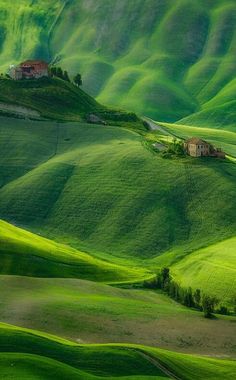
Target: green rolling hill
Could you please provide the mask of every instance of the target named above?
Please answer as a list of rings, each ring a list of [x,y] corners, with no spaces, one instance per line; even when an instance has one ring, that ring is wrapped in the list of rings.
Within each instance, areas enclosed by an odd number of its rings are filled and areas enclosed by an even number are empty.
[[[105,111],[105,108],[98,104],[94,99],[72,84],[62,80],[54,78],[43,78],[39,80],[27,81],[15,81],[8,79],[0,79],[0,87],[1,91],[0,102],[12,105],[22,106],[35,111],[42,117],[51,118],[61,120],[83,120],[87,114]]]
[[[39,120],[50,119],[61,121],[82,121],[89,120],[91,115],[96,116],[101,124],[111,123],[115,125],[129,125],[136,129],[145,130],[142,120],[137,117],[134,113],[130,113],[118,110],[113,110],[100,104],[93,98],[71,82],[65,81],[55,77],[50,77],[27,81],[28,80],[16,81],[3,77],[0,80],[0,115],[21,118],[26,118]]]
[[[9,325],[1,324],[0,329],[0,362],[4,376],[19,378],[26,375],[28,379],[42,378],[45,379],[50,379],[57,374],[62,379],[66,379],[71,376],[75,379],[134,379],[138,378],[144,380],[151,379],[159,379],[161,380],[181,377],[186,380],[225,379],[231,379],[235,376],[236,366],[235,361],[206,358],[197,356],[185,355],[148,347],[135,345],[78,345],[65,340],[35,331],[19,328]]]
[[[60,79],[50,78],[28,81],[14,81],[0,74],[0,289],[0,377],[12,379],[95,379],[148,380],[154,379],[209,380],[232,380],[236,375],[235,349],[235,317],[232,313],[235,306],[236,150],[235,118],[236,68],[236,4],[234,0],[47,0],[18,0],[14,2],[0,0],[0,73],[5,73],[9,65],[28,59],[43,59],[68,71],[71,77],[81,72],[83,80],[82,89]],[[218,315],[213,319],[204,319],[202,313],[175,302],[159,290],[145,289],[143,280],[152,279],[163,266],[170,267],[172,277],[184,288],[191,287],[219,299],[219,306],[227,306],[231,315]],[[153,143],[168,145],[174,137],[185,139],[194,136],[201,137],[227,152],[226,160],[172,156],[166,159],[152,147]],[[144,122],[137,115],[159,121],[154,131],[147,130]],[[86,123],[91,113],[101,117],[100,125]]]
[[[187,0],[129,0],[129,2],[117,0],[92,0],[88,4],[87,0],[55,0],[52,7],[50,0],[43,1],[17,0],[18,6],[8,4],[4,1],[0,1],[0,8],[3,16],[0,21],[0,43],[1,53],[0,64],[3,70],[10,64],[31,57],[38,57],[59,63],[73,74],[80,71],[84,79],[84,88],[102,103],[132,110],[142,115],[145,114],[155,119],[170,122],[179,120],[193,114],[184,124],[206,125],[216,127],[235,128],[235,79],[236,3],[231,0],[203,1]],[[11,27],[17,24],[17,28]]]
[[[207,288],[208,293],[216,296],[226,304],[232,302],[232,296],[235,296],[236,280],[236,257],[235,253],[236,245],[236,238],[231,238],[193,253],[178,263],[173,266],[173,270],[177,278],[179,277],[180,281],[183,286],[191,286],[194,288],[200,288],[204,291]]]
[[[2,167],[0,197],[0,211],[2,219],[62,241],[93,252],[97,255],[104,252],[113,256],[142,259],[155,257],[177,247],[183,247],[183,254],[218,241],[235,235],[235,210],[233,201],[235,196],[235,163],[228,161],[207,160],[199,161],[191,159],[165,160],[147,148],[142,137],[135,133],[115,127],[91,126],[84,124],[62,124],[4,119],[2,123],[0,160]],[[38,137],[40,146],[36,143]]]
[[[190,309],[175,302],[159,291],[133,288],[125,289],[85,280],[76,279],[42,278],[0,275],[1,296],[0,311],[0,321],[42,331],[72,340],[74,342],[83,344],[90,343],[136,343],[186,353],[205,355],[213,355],[217,357],[235,357],[235,316],[223,316],[217,315],[217,320],[208,320],[202,317],[202,313]]]
[[[133,270],[133,266],[144,267],[154,273],[163,265],[173,266],[192,257],[192,252],[235,236],[235,163],[229,160],[221,161],[210,159],[197,161],[190,158],[167,160],[150,150],[144,138],[135,132],[116,127],[102,126],[74,123],[63,124],[45,121],[33,121],[2,118],[0,159],[1,167],[0,211],[2,219],[54,240],[73,246],[76,250],[61,246],[57,254],[57,263],[51,261],[53,256],[50,252],[56,250],[57,244],[32,235],[27,235],[27,246],[24,245],[25,234],[22,230],[14,250],[17,254],[9,260],[9,255],[5,255],[8,270],[4,274],[23,274],[29,258],[25,257],[24,266],[19,252],[29,251],[29,247],[33,247],[40,257],[46,255],[52,266],[45,265],[41,273],[36,259],[27,274],[78,277],[108,282],[135,281],[149,275],[141,270]],[[234,274],[230,271],[231,259],[224,251],[220,252],[224,270],[215,272],[211,286],[204,282],[204,287],[214,289],[214,281],[222,283],[221,297],[229,291],[228,299],[233,297],[234,289],[228,287],[230,280],[223,280],[227,271],[229,278]],[[215,130],[211,130],[213,143],[223,142],[233,152],[234,133]],[[187,127],[165,125],[166,129],[184,137]],[[14,228],[6,225],[13,237],[16,232]],[[66,268],[63,264],[68,261],[74,265]],[[209,132],[199,128],[202,134]],[[18,265],[14,266],[15,257],[18,261]],[[189,279],[185,284],[194,284]],[[9,271],[10,261],[12,265]]]
[[[0,246],[1,264],[0,274],[15,274],[25,276],[45,277],[76,278],[81,278],[88,279],[99,282],[131,282],[136,280],[140,281],[146,277],[152,276],[144,271],[120,266],[96,259],[89,255],[66,246],[61,245],[8,224],[0,220]]]

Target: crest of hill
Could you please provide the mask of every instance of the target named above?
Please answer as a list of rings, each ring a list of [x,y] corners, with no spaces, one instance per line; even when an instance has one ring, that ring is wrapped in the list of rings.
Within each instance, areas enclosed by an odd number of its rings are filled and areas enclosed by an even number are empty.
[[[30,80],[24,80],[18,81],[7,79],[0,79],[0,86],[1,91],[0,98],[0,102],[7,103],[27,107],[39,112],[40,115],[47,118],[60,119],[79,120],[84,119],[87,113],[99,111],[99,112],[104,111],[104,107],[98,104],[95,100],[80,89],[73,85],[60,79],[50,78],[40,78],[42,79]]]
[[[21,80],[16,80],[0,78],[0,102],[3,106],[2,112],[0,104],[0,113],[14,116],[14,107],[15,105],[18,113],[19,107],[23,106],[23,110],[27,115],[27,107],[29,110],[29,117],[33,117],[31,112],[34,111],[43,118],[65,121],[81,121],[89,119],[90,115],[94,115],[95,119],[101,120],[104,124],[109,123],[122,125],[124,122],[128,123],[130,122],[139,128],[143,128],[143,124],[135,114],[117,110],[113,110],[101,105],[91,96],[86,93],[77,86],[71,83],[57,78],[43,77],[39,79]],[[7,112],[4,105],[8,105],[9,111]]]

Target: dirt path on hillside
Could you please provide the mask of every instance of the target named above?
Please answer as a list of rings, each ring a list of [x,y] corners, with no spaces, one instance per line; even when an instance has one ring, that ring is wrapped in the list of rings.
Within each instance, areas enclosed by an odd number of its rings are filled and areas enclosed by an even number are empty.
[[[4,103],[0,102],[0,111],[3,111],[15,114],[16,115],[28,118],[33,117],[40,118],[40,113],[37,111],[21,106]]]
[[[148,124],[150,130],[153,131],[159,131],[165,135],[170,136],[174,136],[163,128],[165,127],[163,127],[153,121],[152,119],[148,118],[145,117],[145,118],[142,119]]]
[[[165,374],[171,379],[178,380],[183,380],[177,376],[170,371],[158,361],[159,360],[155,358],[148,354],[144,352],[139,350],[135,350],[136,352],[152,364],[157,368],[163,372]]]

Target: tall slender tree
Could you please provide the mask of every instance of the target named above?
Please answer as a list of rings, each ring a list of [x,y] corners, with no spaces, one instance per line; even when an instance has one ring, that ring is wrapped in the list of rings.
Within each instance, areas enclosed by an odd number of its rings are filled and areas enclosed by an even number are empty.
[[[79,87],[80,85],[81,87],[83,83],[82,80],[81,74],[78,73],[74,78],[74,83]]]

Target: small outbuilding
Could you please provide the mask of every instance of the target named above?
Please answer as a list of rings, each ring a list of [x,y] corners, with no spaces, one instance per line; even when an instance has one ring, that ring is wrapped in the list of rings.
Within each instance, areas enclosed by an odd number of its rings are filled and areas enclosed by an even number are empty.
[[[95,114],[88,114],[86,117],[88,123],[94,124],[98,124],[107,125],[107,123],[102,119],[101,118],[101,117]]]
[[[215,157],[224,159],[226,158],[226,154],[221,148],[217,148],[214,150],[212,155]]]

